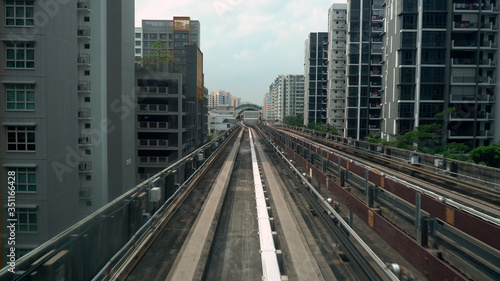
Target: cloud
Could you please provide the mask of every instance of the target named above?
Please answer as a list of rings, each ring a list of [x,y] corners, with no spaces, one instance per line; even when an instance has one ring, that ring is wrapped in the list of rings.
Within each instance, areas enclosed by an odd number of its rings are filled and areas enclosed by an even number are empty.
[[[174,16],[189,16],[200,21],[201,27],[201,49],[204,54],[205,85],[210,91],[218,89],[229,91],[234,95],[242,98],[242,101],[248,101],[260,104],[264,93],[268,91],[269,86],[279,74],[303,74],[304,52],[304,42],[310,32],[327,31],[328,15],[328,9],[332,4],[332,0],[282,0],[278,1],[258,0],[249,1],[237,0],[186,0],[182,1],[158,0],[136,0],[136,25],[140,27],[142,19],[170,19]]]

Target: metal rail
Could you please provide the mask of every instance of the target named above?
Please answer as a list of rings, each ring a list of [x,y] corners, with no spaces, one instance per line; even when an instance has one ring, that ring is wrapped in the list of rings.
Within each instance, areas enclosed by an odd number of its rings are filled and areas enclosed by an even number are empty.
[[[251,152],[253,177],[254,181],[256,201],[258,222],[260,243],[261,258],[263,274],[263,280],[281,280],[281,275],[277,258],[269,216],[261,178],[251,130],[249,129],[249,133]]]
[[[371,249],[356,233],[333,208],[328,202],[308,181],[294,165],[289,166],[292,170],[302,181],[323,205],[327,209],[333,214],[337,220],[363,249],[367,254],[378,266],[390,280],[399,280],[389,268]],[[372,268],[357,250],[349,239],[345,237],[337,227],[330,224],[334,223],[328,217],[329,224],[354,258],[363,269],[370,280],[380,280],[379,276]],[[288,159],[287,158],[274,143],[261,132],[260,133],[262,136],[273,148],[276,152],[284,161],[288,163]],[[313,202],[313,204],[319,207],[318,202],[310,197],[311,195],[307,192],[303,192],[307,195],[309,200]]]

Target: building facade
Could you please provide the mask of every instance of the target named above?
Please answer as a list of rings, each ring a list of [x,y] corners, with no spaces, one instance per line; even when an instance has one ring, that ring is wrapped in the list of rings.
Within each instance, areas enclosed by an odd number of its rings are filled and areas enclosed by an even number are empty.
[[[345,124],[345,118],[346,92],[345,88],[346,74],[346,40],[347,26],[346,22],[347,16],[347,5],[334,3],[329,9],[328,14],[328,90],[327,113],[327,122],[331,125],[342,135],[343,135]]]
[[[137,27],[135,32],[136,44],[135,49],[136,57],[139,53],[144,57],[148,57],[154,53],[155,45],[158,41],[162,43],[168,55],[172,57],[180,67],[184,69],[187,62],[187,51],[186,46],[195,44],[194,45],[201,49],[200,34],[200,22],[197,20],[191,20],[190,17],[173,17],[173,20],[142,20],[142,27]],[[143,39],[141,45],[138,45],[139,38]]]
[[[265,93],[263,99],[263,115],[264,119],[265,119],[269,118],[270,114],[270,93]]]
[[[241,98],[233,96],[231,96],[230,101],[230,106],[234,108],[235,108],[241,105]]]
[[[496,99],[498,74],[496,63],[498,55],[498,30],[499,14],[496,1],[446,1],[406,0],[404,1],[386,1],[386,19],[387,33],[385,41],[385,50],[386,62],[384,66],[384,138],[393,133],[404,133],[420,125],[439,122],[444,126],[442,137],[444,143],[456,142],[465,143],[471,147],[486,146],[500,139],[498,134],[500,127],[494,116],[500,110]],[[435,114],[454,106],[455,112],[441,121],[435,119]]]
[[[328,84],[328,32],[314,32],[309,34],[309,36],[305,43],[305,61],[304,65],[305,69],[304,74],[305,72],[304,117],[304,124],[315,123],[327,124]]]
[[[210,110],[212,110],[218,106],[231,106],[231,93],[222,90],[218,90],[218,91],[211,92],[208,97],[208,106]]]
[[[130,102],[133,91],[133,68],[134,44],[133,40],[134,2],[130,0],[86,1],[69,0],[62,4],[54,1],[53,6],[35,1],[0,1],[0,9],[5,17],[4,23],[0,25],[1,51],[0,63],[4,69],[0,75],[0,125],[0,161],[2,165],[0,176],[5,184],[9,173],[16,173],[16,217],[18,221],[16,232],[16,251],[21,255],[41,244],[118,196],[133,186],[133,163],[134,140],[133,115],[126,113],[134,110]],[[7,195],[7,186],[2,183],[0,193]],[[7,205],[7,196],[1,196],[3,206]],[[2,211],[2,222],[7,220],[7,213]],[[39,21],[42,17],[48,19],[42,25]],[[6,249],[5,239],[2,251]]]
[[[268,98],[269,109],[267,115],[268,118],[279,120],[283,120],[287,116],[295,116],[304,112],[304,75],[295,75],[289,74],[287,75],[279,75],[271,85],[270,84]]]
[[[380,135],[382,118],[382,102],[381,98],[382,92],[382,62],[384,19],[383,0],[364,1],[358,0],[351,0],[347,1],[348,9],[347,64],[347,110],[344,136],[362,140],[370,134],[376,134]]]

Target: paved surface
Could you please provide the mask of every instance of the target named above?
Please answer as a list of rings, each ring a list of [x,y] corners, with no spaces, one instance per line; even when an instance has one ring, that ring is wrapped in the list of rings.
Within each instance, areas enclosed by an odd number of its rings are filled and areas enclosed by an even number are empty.
[[[178,210],[143,258],[139,262],[126,280],[131,281],[140,281],[144,280],[153,281],[165,280],[196,218],[207,197],[209,192],[215,181],[216,176],[219,172],[232,147],[232,143],[229,143],[221,153],[220,157],[215,162]]]
[[[216,232],[207,265],[207,269],[204,276],[203,280],[262,280],[262,276],[261,257],[259,251],[258,223],[257,218],[251,157],[248,131],[246,129],[242,142],[238,156],[235,164],[222,210],[219,225]]]
[[[198,216],[169,273],[166,280],[173,280],[177,281],[188,280],[201,280],[205,267],[214,234],[217,226],[222,205],[239,148],[242,132],[241,131],[229,155],[224,164],[206,201],[202,208],[201,212]]]
[[[278,218],[280,228],[276,231],[281,231],[286,240],[284,244],[288,246],[285,250],[289,255],[292,264],[287,268],[295,272],[285,272],[285,274],[291,275],[291,278],[299,280],[325,280],[317,261],[310,248],[304,236],[296,219],[287,203],[286,195],[281,188],[284,184],[279,180],[279,176],[265,153],[259,140],[255,144],[258,154],[261,160],[263,172],[268,183],[268,189],[270,190],[274,207],[273,212],[274,216]],[[316,258],[321,258],[321,255]]]

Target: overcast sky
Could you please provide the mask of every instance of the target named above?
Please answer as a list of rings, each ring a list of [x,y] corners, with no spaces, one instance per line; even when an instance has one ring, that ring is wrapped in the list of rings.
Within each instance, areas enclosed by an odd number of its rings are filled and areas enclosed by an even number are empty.
[[[229,91],[233,95],[242,98],[242,102],[246,101],[262,105],[263,95],[268,92],[269,86],[279,74],[304,74],[304,48],[305,40],[310,32],[326,32],[328,21],[328,9],[334,3],[346,3],[342,0],[253,0],[249,1],[237,0],[135,0],[135,19],[136,27],[142,26],[142,19],[171,19],[175,16],[189,16],[193,20],[199,20],[201,27],[201,50],[204,55],[204,63],[205,85],[210,92],[217,90]]]

